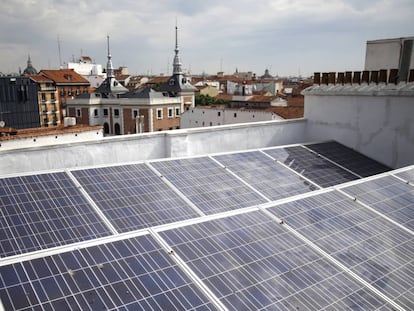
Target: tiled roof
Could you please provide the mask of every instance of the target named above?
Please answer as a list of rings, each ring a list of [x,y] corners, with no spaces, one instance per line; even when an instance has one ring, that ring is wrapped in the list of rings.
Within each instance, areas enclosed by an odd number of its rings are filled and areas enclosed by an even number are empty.
[[[150,79],[147,83],[148,84],[164,83],[168,81],[170,77],[166,76],[157,76],[159,77],[154,77]]]
[[[121,75],[116,75],[115,77],[118,81],[122,81],[128,78],[129,77],[131,76],[129,75],[125,75],[119,74]]]
[[[11,129],[10,131],[14,133],[14,135],[6,136],[0,136],[0,141],[4,141],[8,140],[26,138],[43,136],[52,135],[64,134],[73,133],[78,133],[87,131],[98,130],[102,129],[102,126],[93,126],[77,124],[76,126],[65,127],[61,125],[54,127],[33,128],[21,129],[15,129],[17,130]]]
[[[41,75],[30,75],[29,77],[34,81],[39,83],[42,82],[53,82],[53,80],[45,76]]]
[[[61,69],[59,70],[42,70],[41,69],[40,74],[45,76],[51,79],[57,84],[64,84],[71,85],[76,84],[89,85],[89,81],[76,72],[72,69]]]

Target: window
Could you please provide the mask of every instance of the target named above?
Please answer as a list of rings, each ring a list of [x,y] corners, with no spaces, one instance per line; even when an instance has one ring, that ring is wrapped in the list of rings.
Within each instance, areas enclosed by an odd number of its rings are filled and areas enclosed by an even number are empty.
[[[162,108],[158,108],[157,111],[157,119],[162,119],[163,115],[162,114],[163,110],[162,112]]]
[[[236,118],[237,117],[237,113],[234,113],[234,118]]]
[[[104,116],[108,116],[108,109],[106,108],[103,109],[103,114]]]
[[[98,117],[99,113],[98,115],[98,109],[94,109],[94,117]]]
[[[180,108],[178,107],[176,108],[175,109],[175,116],[178,117],[179,117],[180,113]]]
[[[214,123],[210,122],[210,126],[214,125],[212,124]]]
[[[221,116],[221,112],[219,110],[218,115],[219,118]]]
[[[73,90],[72,92],[72,88],[69,88],[68,93],[69,96],[72,96]]]
[[[135,119],[138,117],[138,110],[133,110],[132,116],[134,120]]]
[[[51,98],[52,102],[55,102],[55,93],[51,93]]]
[[[173,108],[170,108],[169,106],[168,111],[168,118],[172,118],[173,116]]]
[[[46,94],[45,93],[41,93],[42,102],[46,102]]]
[[[76,110],[76,117],[81,117],[82,116],[81,111],[80,107],[79,109],[78,107]]]
[[[60,94],[61,96],[65,96],[65,89],[63,88],[60,89]]]
[[[114,109],[114,117],[119,117],[119,109]]]
[[[80,95],[80,88],[77,88],[76,90],[76,94],[77,96]]]

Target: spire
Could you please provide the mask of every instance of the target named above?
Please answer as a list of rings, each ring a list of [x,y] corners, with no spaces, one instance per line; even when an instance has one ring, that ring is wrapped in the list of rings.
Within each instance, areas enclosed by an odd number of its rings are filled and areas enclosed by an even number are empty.
[[[31,61],[30,54],[28,54],[27,67],[29,67],[27,68],[32,67],[32,62]]]
[[[114,72],[113,65],[111,59],[110,49],[109,44],[109,35],[107,35],[107,44],[108,54],[107,59],[108,57],[107,66],[107,78],[114,78]]]
[[[173,74],[180,74],[184,73],[182,72],[181,61],[178,54],[179,53],[178,42],[178,28],[176,23],[175,32],[175,55],[173,63]]]

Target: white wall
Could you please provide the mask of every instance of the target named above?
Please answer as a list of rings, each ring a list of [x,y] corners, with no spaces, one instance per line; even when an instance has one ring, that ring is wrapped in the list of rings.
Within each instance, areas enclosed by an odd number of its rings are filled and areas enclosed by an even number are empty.
[[[333,139],[366,155],[380,162],[395,168],[414,164],[414,84],[411,92],[408,84],[405,91],[387,91],[364,93],[361,89],[349,87],[347,91],[335,93],[330,86],[324,86],[325,90],[314,91],[310,88],[304,91],[305,99],[305,117],[308,121],[307,134],[307,140],[316,141]]]
[[[226,109],[208,108],[195,108],[182,113],[180,121],[180,126],[182,129],[203,127],[234,124],[275,120],[284,120],[276,114],[267,111],[253,110]]]
[[[300,119],[298,120],[272,121],[197,129],[179,130],[109,137],[100,138],[96,140],[76,143],[29,148],[17,150],[0,151],[0,175],[24,172],[38,171],[119,163],[123,163],[170,157],[178,157],[199,155],[211,153],[240,150],[304,142],[306,120]]]

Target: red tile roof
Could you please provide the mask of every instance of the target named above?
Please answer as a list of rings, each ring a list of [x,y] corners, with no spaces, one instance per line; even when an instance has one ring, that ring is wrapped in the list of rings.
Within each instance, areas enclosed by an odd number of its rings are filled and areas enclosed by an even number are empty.
[[[39,83],[42,82],[53,82],[53,80],[45,76],[41,75],[30,75],[29,77],[34,81]]]
[[[69,127],[65,127],[61,125],[54,127],[29,128],[25,129],[3,129],[3,133],[13,134],[12,135],[0,136],[0,141],[3,141],[15,139],[41,136],[53,135],[57,135],[71,133],[80,133],[86,131],[90,131],[94,130],[98,131],[102,129],[102,126],[93,126],[77,124],[77,125]]]
[[[43,75],[53,80],[56,84],[67,85],[89,85],[89,81],[77,73],[72,69],[62,69],[58,70],[41,70],[39,75]]]

